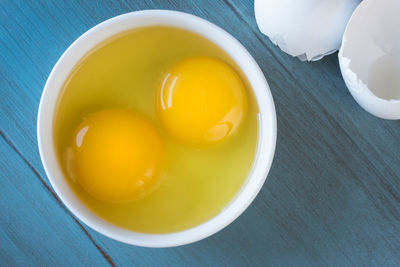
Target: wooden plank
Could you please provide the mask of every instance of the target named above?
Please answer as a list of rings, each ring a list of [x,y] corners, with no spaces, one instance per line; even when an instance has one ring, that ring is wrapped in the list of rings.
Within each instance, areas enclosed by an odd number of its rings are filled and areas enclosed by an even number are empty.
[[[400,133],[398,123],[377,119],[364,112],[352,99],[341,79],[335,54],[315,63],[304,63],[284,54],[259,33],[254,20],[252,1],[77,1],[55,1],[0,1],[0,131],[41,177],[45,177],[37,151],[35,122],[38,103],[46,78],[58,58],[71,42],[92,26],[112,16],[139,9],[158,8],[174,9],[199,15],[224,28],[242,42],[256,59],[268,79],[276,103],[278,119],[278,145],[273,167],[266,184],[254,203],[237,221],[217,235],[192,245],[168,249],[143,249],[115,242],[88,229],[88,233],[100,247],[118,266],[131,263],[147,265],[163,264],[232,265],[308,265],[312,264],[347,265],[398,265],[400,208],[399,201],[400,146],[398,142]],[[65,230],[82,243],[75,249],[71,247],[64,252],[69,264],[79,262],[84,250],[88,258],[99,254],[87,236],[66,213],[58,210],[51,223],[43,224],[40,218],[46,218],[46,210],[56,202],[44,185],[31,191],[31,196],[42,198],[42,208],[27,217],[37,229],[44,232],[50,228],[58,237],[51,240],[56,251],[47,258],[34,247],[38,231],[27,238],[21,234],[27,232],[27,225],[19,221],[21,229],[11,224],[9,219],[1,217],[0,240],[7,240],[10,245],[0,245],[1,259],[10,263],[20,254],[24,264],[31,256],[36,263],[51,264],[62,255]],[[27,214],[23,197],[11,198],[16,194],[29,194],[29,189],[19,184],[10,186],[2,169],[0,183],[6,183],[1,197],[15,200],[17,209],[12,214]],[[19,162],[12,171],[39,183],[28,167],[15,156],[0,162],[5,166],[13,162]],[[8,155],[11,151],[2,148],[2,155]],[[98,262],[96,257],[85,263]],[[31,253],[41,255],[34,258]]]
[[[320,114],[325,117],[329,114],[334,121],[339,125],[366,156],[374,159],[372,163],[384,176],[394,178],[399,177],[398,163],[400,159],[400,145],[396,141],[399,137],[400,125],[395,121],[387,121],[374,117],[363,110],[353,99],[347,89],[343,81],[338,64],[337,54],[329,56],[318,62],[301,62],[279,51],[275,52],[277,49],[258,29],[255,21],[252,1],[237,1],[233,0],[231,5],[237,12],[238,17],[247,22],[247,28],[251,28],[253,35],[263,44],[271,50],[287,71],[286,76],[291,78],[292,84],[285,88],[281,87],[280,90],[287,90],[295,97],[304,97],[310,100],[317,100],[321,106],[320,110],[326,114]],[[253,52],[260,54],[255,56],[263,62],[262,50],[258,50]],[[300,89],[306,92],[302,94],[297,94]],[[307,120],[306,115],[297,119]],[[295,108],[291,111],[298,112]],[[250,51],[255,49],[248,47]],[[269,79],[274,80],[275,76]],[[281,79],[276,83],[281,83]]]
[[[0,263],[12,266],[41,265],[45,263],[49,265],[82,266],[93,264],[107,266],[107,261],[93,243],[83,232],[78,223],[71,217],[37,177],[35,173],[1,136],[0,141],[1,158],[0,163],[0,202],[2,207],[0,225]]]

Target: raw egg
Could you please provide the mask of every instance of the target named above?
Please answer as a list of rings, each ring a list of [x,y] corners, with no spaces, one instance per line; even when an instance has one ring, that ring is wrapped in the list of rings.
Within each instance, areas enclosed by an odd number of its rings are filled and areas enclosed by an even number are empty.
[[[89,194],[98,199],[109,202],[125,202],[139,199],[155,189],[160,182],[160,174],[164,153],[163,143],[157,131],[147,120],[130,110],[118,109],[110,109],[97,112],[88,116],[78,127],[75,132],[72,148],[73,152],[73,172],[76,180]]]
[[[111,37],[91,49],[76,65],[65,81],[55,109],[53,136],[58,161],[72,194],[96,216],[118,227],[138,233],[166,234],[183,231],[201,224],[218,215],[238,193],[248,177],[254,163],[260,131],[258,102],[246,78],[230,56],[217,45],[199,34],[179,28],[159,26],[148,26],[133,29]]]
[[[221,141],[229,137],[237,130],[245,115],[247,98],[244,84],[234,69],[224,62],[215,58],[205,57],[191,57],[177,63],[170,68],[161,83],[157,98],[157,108],[160,119],[169,133],[177,139],[187,144],[200,147]]]

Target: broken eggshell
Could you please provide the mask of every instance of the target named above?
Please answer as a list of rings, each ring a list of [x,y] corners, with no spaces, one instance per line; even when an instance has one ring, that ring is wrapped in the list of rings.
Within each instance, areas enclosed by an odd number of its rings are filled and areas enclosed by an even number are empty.
[[[339,54],[339,62],[342,74],[346,84],[349,90],[355,99],[365,110],[378,117],[385,119],[400,119],[400,18],[399,14],[400,8],[400,0],[364,0],[357,8],[354,12],[346,28]]]
[[[261,32],[268,36],[273,43],[279,46],[281,50],[304,61],[313,61],[321,59],[324,56],[333,53],[339,49],[345,27],[352,13],[361,0],[255,0],[254,5],[256,21]]]

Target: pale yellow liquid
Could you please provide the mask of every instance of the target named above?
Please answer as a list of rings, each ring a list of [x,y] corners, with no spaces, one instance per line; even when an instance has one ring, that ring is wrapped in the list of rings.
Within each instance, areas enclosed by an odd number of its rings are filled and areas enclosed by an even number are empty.
[[[58,101],[57,111],[54,118],[55,122],[54,134],[59,161],[72,189],[87,207],[104,219],[118,226],[138,232],[153,233],[166,233],[180,231],[201,224],[216,215],[231,201],[246,179],[252,165],[255,154],[257,139],[257,118],[258,108],[247,82],[237,67],[226,53],[213,43],[198,35],[180,29],[165,27],[150,27],[127,32],[112,38],[99,45],[80,61],[64,84],[63,92]],[[129,108],[147,117],[157,129],[165,142],[167,162],[163,175],[165,179],[156,190],[141,200],[125,204],[111,204],[97,200],[84,191],[77,182],[72,180],[67,164],[67,151],[72,141],[74,131],[84,117],[91,113],[106,108]],[[155,103],[156,90],[159,88],[163,73],[175,63],[189,56],[209,56],[221,59],[236,69],[246,84],[249,104],[246,117],[236,133],[227,140],[211,147],[195,148],[183,145],[168,135],[157,118]]]

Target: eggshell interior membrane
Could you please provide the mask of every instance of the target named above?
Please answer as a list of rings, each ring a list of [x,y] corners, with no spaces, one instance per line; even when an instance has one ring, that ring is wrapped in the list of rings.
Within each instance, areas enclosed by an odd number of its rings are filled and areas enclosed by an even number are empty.
[[[366,110],[376,116],[386,119],[400,119],[400,4],[400,0],[364,0],[355,11],[349,22],[344,35],[342,45],[339,54],[339,61],[343,77],[349,90],[358,103]]]
[[[360,2],[360,0],[255,0],[254,4],[256,20],[261,32],[268,36],[274,44],[279,46],[283,51],[304,61],[313,61],[321,59],[324,56],[333,53],[339,49],[343,33],[349,18],[354,10]]]

